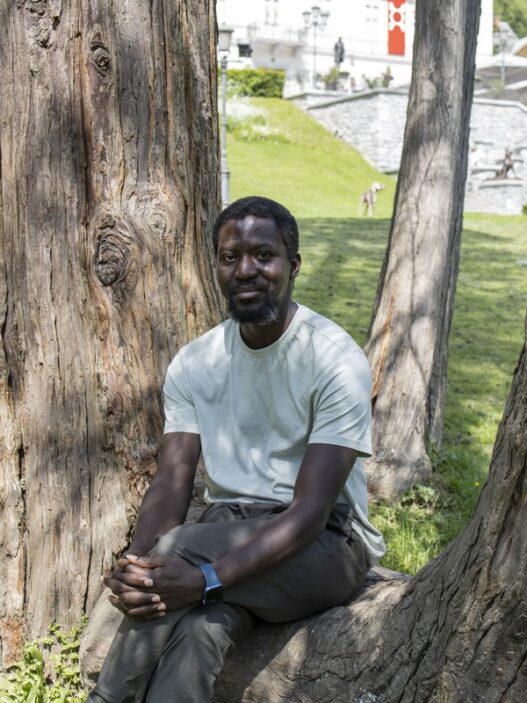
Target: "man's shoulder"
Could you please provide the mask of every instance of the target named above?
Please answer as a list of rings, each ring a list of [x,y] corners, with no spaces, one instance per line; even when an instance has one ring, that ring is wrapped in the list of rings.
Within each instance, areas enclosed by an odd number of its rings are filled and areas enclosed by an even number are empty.
[[[173,358],[169,367],[169,374],[177,369],[185,369],[186,373],[203,370],[208,366],[217,366],[226,355],[225,351],[228,343],[227,339],[230,333],[230,320],[226,320],[185,344],[179,349]]]
[[[363,353],[361,348],[349,333],[338,324],[326,317],[300,304],[301,320],[301,328],[305,334],[316,347],[326,351],[333,350],[338,353],[340,352],[347,353],[356,352]]]
[[[181,347],[178,353],[183,355],[186,359],[202,354],[205,350],[210,354],[216,348],[220,349],[224,346],[226,337],[229,335],[232,322],[229,320],[225,320],[201,335],[193,339]]]

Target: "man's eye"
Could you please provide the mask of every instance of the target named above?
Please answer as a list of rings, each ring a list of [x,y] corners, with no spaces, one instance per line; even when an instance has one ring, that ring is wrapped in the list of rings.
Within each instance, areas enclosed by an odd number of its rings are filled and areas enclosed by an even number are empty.
[[[233,254],[227,253],[222,255],[222,261],[225,263],[231,263],[235,261],[235,257]]]
[[[269,252],[263,251],[258,253],[258,258],[265,261],[270,259],[272,258],[272,254]]]

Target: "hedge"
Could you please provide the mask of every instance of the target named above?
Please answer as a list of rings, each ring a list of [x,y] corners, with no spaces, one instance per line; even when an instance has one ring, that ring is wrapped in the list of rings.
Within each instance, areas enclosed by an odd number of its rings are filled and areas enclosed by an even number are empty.
[[[285,75],[283,70],[258,68],[260,69],[228,69],[227,76],[229,87],[229,91],[243,96],[260,97],[282,97]]]

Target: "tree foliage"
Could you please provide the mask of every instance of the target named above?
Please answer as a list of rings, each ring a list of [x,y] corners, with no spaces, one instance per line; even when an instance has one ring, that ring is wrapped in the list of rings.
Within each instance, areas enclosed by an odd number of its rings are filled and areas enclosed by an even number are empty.
[[[521,38],[527,36],[527,3],[523,0],[494,0],[494,12],[501,20],[506,21],[517,35]]]
[[[281,98],[283,90],[285,75],[283,70],[267,69],[259,68],[261,69],[229,69],[227,72],[229,87],[229,91],[238,95],[254,97],[274,97]]]

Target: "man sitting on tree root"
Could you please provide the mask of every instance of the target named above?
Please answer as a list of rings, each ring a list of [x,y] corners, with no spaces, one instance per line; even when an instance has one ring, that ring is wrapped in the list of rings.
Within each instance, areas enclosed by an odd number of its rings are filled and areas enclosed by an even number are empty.
[[[212,699],[215,681],[232,646],[260,620],[285,623],[349,601],[363,583],[368,568],[384,554],[382,535],[368,522],[366,481],[361,458],[370,454],[370,371],[364,354],[350,336],[336,324],[292,300],[293,283],[300,270],[297,223],[287,209],[272,200],[250,196],[232,204],[221,213],[213,229],[217,278],[228,304],[231,318],[181,349],[169,366],[164,388],[166,421],[159,468],[143,500],[132,545],[106,581],[112,591],[111,602],[127,615],[113,641],[90,702],[204,703]],[[200,452],[206,467],[206,499],[209,505],[196,524],[185,524]]]

